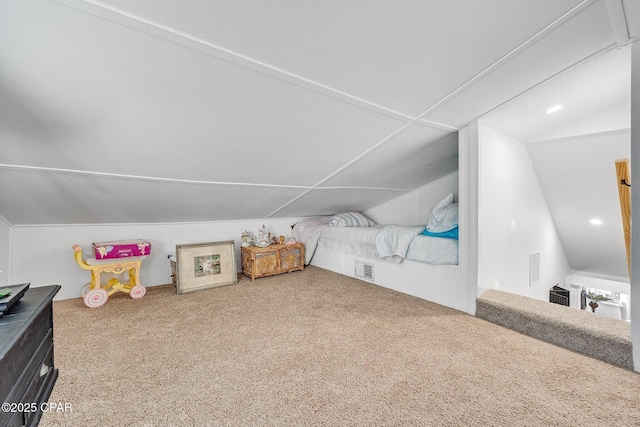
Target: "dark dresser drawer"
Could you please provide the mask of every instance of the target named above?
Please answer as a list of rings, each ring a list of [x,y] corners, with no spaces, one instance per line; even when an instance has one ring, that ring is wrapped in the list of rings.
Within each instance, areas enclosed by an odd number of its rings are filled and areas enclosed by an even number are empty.
[[[54,353],[52,299],[61,287],[58,286],[30,288],[18,303],[0,319],[0,391],[0,401],[11,404],[10,411],[0,411],[0,426],[9,425],[36,426],[42,414],[41,405],[48,400],[58,373],[54,365]]]
[[[0,396],[7,397],[17,397],[10,395],[15,393],[18,397],[22,395],[26,389],[26,381],[32,377],[25,372],[32,359],[43,345],[45,340],[53,342],[52,332],[51,311],[51,307],[48,306],[34,319],[32,325],[18,339],[14,346],[8,349],[6,355],[2,360],[2,371],[8,373],[0,378]],[[19,308],[20,302],[16,308]]]
[[[5,425],[5,421],[1,416],[0,418],[0,422],[3,427],[21,427],[25,426],[23,414],[19,413],[15,412],[17,413],[10,413],[2,414],[7,416],[6,424]]]
[[[21,401],[26,404],[38,403],[38,405],[31,405],[24,413],[25,425],[29,426],[34,420],[36,416],[39,418],[41,414],[41,404],[47,401],[53,387],[53,383],[57,377],[58,373],[53,366],[53,343],[51,343],[45,355],[38,360],[36,366],[36,370],[29,383],[28,389],[22,397]]]

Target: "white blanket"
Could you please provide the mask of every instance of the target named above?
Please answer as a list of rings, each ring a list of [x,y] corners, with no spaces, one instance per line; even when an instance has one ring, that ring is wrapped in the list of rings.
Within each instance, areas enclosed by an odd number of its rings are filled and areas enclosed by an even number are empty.
[[[305,265],[309,264],[317,247],[329,250],[371,259],[378,259],[393,263],[399,263],[404,259],[435,265],[456,265],[458,261],[458,240],[421,235],[423,226],[403,227],[394,225],[367,227],[333,227],[327,225],[331,217],[321,217],[301,221],[293,228],[293,236],[297,241],[305,244]]]
[[[383,258],[394,257],[393,261],[398,262],[405,258],[411,244],[415,237],[423,231],[425,227],[405,227],[390,225],[382,228],[376,235],[376,249],[379,257]]]
[[[312,219],[304,220],[294,226],[292,235],[295,240],[304,244],[305,248],[305,265],[309,264],[313,255],[315,252],[320,234],[332,218],[331,216],[321,217]]]
[[[332,251],[350,254],[371,259],[378,259],[378,256],[375,245],[375,237],[379,230],[383,226],[365,227],[340,227],[328,226],[323,229],[318,242],[319,247]]]

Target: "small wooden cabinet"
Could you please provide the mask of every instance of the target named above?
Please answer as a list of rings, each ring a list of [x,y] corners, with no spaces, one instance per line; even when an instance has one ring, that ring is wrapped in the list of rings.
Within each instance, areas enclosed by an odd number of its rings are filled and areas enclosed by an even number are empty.
[[[304,270],[304,245],[300,243],[292,244],[274,244],[264,248],[255,246],[245,247],[241,247],[241,255],[242,271],[244,275],[251,277],[252,281],[257,278],[295,271]]]

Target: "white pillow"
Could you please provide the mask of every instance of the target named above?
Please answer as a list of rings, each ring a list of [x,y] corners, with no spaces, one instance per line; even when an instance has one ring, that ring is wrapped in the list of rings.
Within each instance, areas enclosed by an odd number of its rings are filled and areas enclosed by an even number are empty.
[[[364,215],[358,212],[348,212],[335,215],[329,222],[329,226],[352,227],[366,227],[375,226],[376,224],[371,220]]]
[[[455,200],[453,192],[444,198],[432,208],[426,227],[427,231],[436,233],[449,231],[458,226],[458,204],[454,202]]]

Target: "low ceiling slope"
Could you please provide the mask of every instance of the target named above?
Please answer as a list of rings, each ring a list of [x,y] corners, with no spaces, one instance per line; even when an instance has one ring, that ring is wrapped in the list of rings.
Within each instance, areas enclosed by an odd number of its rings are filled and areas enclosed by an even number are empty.
[[[0,4],[0,213],[10,224],[36,224],[170,222],[307,216],[370,208],[457,171],[457,129],[549,78],[620,45],[626,0],[500,0],[406,1],[370,0],[306,2],[297,1],[263,2],[252,0],[3,0]]]
[[[483,123],[526,144],[537,176],[572,270],[618,281],[628,281],[628,270],[615,164],[616,160],[630,157],[631,87],[631,46],[621,46],[548,81],[498,108],[482,118]],[[552,115],[543,112],[553,105],[562,105],[562,109]],[[590,221],[599,220],[595,225]]]

